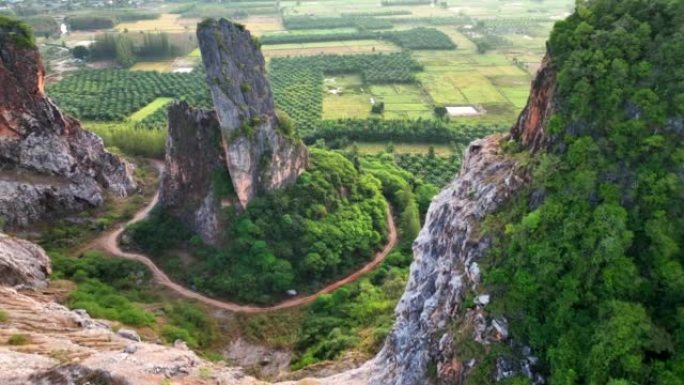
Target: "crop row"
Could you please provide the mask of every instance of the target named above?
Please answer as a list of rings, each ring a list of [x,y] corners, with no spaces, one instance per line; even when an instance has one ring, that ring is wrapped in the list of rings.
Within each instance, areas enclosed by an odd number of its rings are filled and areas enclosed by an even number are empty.
[[[330,142],[344,138],[348,141],[382,142],[389,141],[409,143],[443,143],[466,144],[475,139],[483,137],[492,133],[505,131],[508,127],[497,125],[479,125],[469,126],[434,120],[392,120],[370,119],[342,119],[322,121],[313,128],[300,127],[300,134],[307,143],[313,143],[320,139]]]
[[[288,30],[305,29],[319,29],[342,28],[353,28],[374,30],[381,29],[391,29],[393,26],[392,22],[386,19],[371,17],[359,17],[355,16],[335,17],[296,16],[287,16],[283,18],[283,24]]]
[[[196,105],[203,106],[211,105],[203,73],[196,71],[188,74],[147,72],[141,72],[113,69],[80,71],[55,84],[49,86],[47,90],[49,94],[64,110],[83,119],[99,121],[118,121],[125,120],[129,115],[143,107],[159,97],[170,97],[187,100]]]
[[[304,34],[294,35],[282,34],[266,36],[259,39],[264,44],[287,44],[338,41],[343,41],[367,39],[389,40],[401,47],[414,50],[429,49],[439,50],[444,49],[454,49],[457,47],[448,36],[442,32],[433,28],[415,28],[410,30],[381,32],[375,31],[362,31],[347,33],[313,34]]]

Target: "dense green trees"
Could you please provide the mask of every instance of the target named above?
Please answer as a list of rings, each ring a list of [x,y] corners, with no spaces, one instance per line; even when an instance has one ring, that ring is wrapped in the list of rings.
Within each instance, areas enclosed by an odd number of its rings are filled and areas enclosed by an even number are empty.
[[[226,247],[217,249],[204,246],[188,233],[180,230],[177,220],[159,213],[149,221],[134,225],[132,231],[136,243],[167,262],[172,256],[165,252],[177,246],[190,247],[200,261],[187,269],[175,272],[184,280],[198,289],[211,295],[221,296],[247,302],[267,303],[283,297],[286,291],[293,288],[302,291],[315,289],[329,280],[349,272],[373,257],[375,251],[384,244],[387,230],[387,204],[382,195],[380,182],[370,174],[359,172],[350,161],[336,153],[312,148],[310,168],[300,176],[296,184],[285,189],[268,193],[253,200],[243,214],[237,214],[234,208],[226,208]]]
[[[125,67],[129,67],[135,63],[139,58],[149,60],[168,59],[177,56],[179,49],[169,42],[169,35],[166,33],[147,33],[142,34],[142,43],[137,43],[128,33],[107,33],[96,35],[95,41],[91,46],[91,58],[95,60],[115,60],[121,65]]]
[[[348,142],[352,141],[383,142],[393,140],[397,142],[412,143],[455,143],[465,145],[471,141],[495,132],[505,131],[506,127],[497,125],[478,125],[470,126],[435,120],[391,120],[369,119],[341,119],[320,122],[315,127],[309,128],[305,126],[300,127],[300,134],[306,143],[313,143],[317,140],[322,139],[331,144],[343,138]]]
[[[432,28],[414,28],[409,30],[380,32],[372,31],[361,31],[344,33],[316,34],[288,34],[268,35],[264,36],[259,40],[264,44],[281,44],[304,43],[334,41],[359,40],[364,39],[385,39],[393,42],[399,46],[407,49],[418,50],[425,50],[454,49],[457,47],[448,36],[439,30]]]
[[[381,181],[383,193],[391,202],[398,220],[397,224],[401,233],[401,241],[399,245],[376,270],[354,283],[339,289],[328,295],[321,295],[309,309],[297,337],[295,348],[296,356],[292,363],[292,369],[298,369],[325,360],[335,359],[348,349],[354,349],[368,355],[377,353],[390,330],[394,320],[393,309],[403,292],[408,273],[408,268],[412,260],[411,245],[420,228],[420,217],[424,214],[423,207],[427,209],[422,195],[429,190],[428,204],[436,189],[433,185],[424,182],[398,167],[391,153],[374,157],[365,157],[360,160],[360,167]],[[358,156],[354,152],[345,154],[353,160]]]
[[[90,30],[111,29],[119,23],[141,20],[151,20],[156,19],[161,15],[157,13],[141,11],[140,9],[120,9],[116,10],[112,10],[102,13],[81,13],[67,16],[65,20],[68,25],[70,30]]]
[[[132,71],[113,69],[105,70],[88,70],[80,71],[68,77],[64,80],[47,87],[47,92],[57,103],[62,109],[82,119],[102,121],[121,121],[127,119],[129,115],[150,103],[159,97],[171,97],[183,100],[188,100],[193,105],[207,107],[211,105],[209,94],[204,79],[203,72],[195,71],[191,73],[167,73]],[[153,119],[157,117],[151,116],[147,119]],[[165,120],[160,126],[165,126]]]
[[[681,247],[684,240],[684,135],[681,130],[684,56],[684,2],[663,0],[598,0],[578,3],[577,13],[556,25],[548,46],[557,74],[556,113],[549,126],[555,144],[549,153],[539,156],[535,163],[532,189],[489,223],[498,241],[484,276],[495,294],[494,310],[509,317],[514,338],[529,343],[542,360],[540,366],[553,384],[682,384],[684,379],[684,254]]]
[[[0,43],[3,43],[8,40],[22,47],[26,47],[31,48],[35,47],[35,38],[31,29],[26,23],[4,16],[0,15]]]
[[[388,19],[370,17],[348,16],[338,17],[288,16],[283,19],[283,24],[288,30],[307,29],[352,28],[357,28],[361,30],[391,29],[393,25]]]
[[[95,60],[115,60],[124,67],[130,67],[135,63],[136,59],[134,52],[134,44],[132,39],[126,34],[112,34],[106,33],[101,35],[97,35],[90,49],[91,53],[91,58]]]

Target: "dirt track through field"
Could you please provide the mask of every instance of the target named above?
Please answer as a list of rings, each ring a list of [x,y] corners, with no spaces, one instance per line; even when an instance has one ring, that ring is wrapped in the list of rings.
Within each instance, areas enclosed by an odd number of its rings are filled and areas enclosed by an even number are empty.
[[[392,213],[389,207],[387,213],[389,234],[387,243],[382,250],[378,252],[372,260],[362,267],[346,277],[328,285],[314,294],[289,299],[272,306],[262,307],[251,305],[244,305],[212,298],[203,295],[174,282],[146,255],[124,251],[119,246],[119,238],[127,226],[145,219],[158,202],[159,192],[157,191],[149,204],[135,214],[130,221],[104,234],[92,242],[86,249],[100,249],[111,255],[140,262],[149,268],[156,283],[162,285],[186,298],[193,299],[214,307],[231,311],[256,314],[274,311],[296,307],[312,303],[320,296],[331,292],[358,279],[364,274],[373,270],[383,261],[396,245],[398,241],[398,236]],[[155,161],[155,166],[159,169],[160,175],[163,171],[163,164]]]

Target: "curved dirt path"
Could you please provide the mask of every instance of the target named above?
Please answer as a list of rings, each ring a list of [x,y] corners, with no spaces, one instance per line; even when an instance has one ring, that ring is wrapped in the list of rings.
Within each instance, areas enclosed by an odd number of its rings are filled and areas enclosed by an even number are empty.
[[[272,306],[264,307],[249,305],[243,305],[211,298],[191,290],[173,281],[146,256],[142,254],[127,252],[120,249],[118,240],[127,226],[145,219],[156,205],[159,198],[158,190],[149,204],[135,214],[133,218],[128,222],[94,240],[86,249],[100,249],[114,256],[137,261],[148,267],[152,273],[154,281],[172,290],[186,298],[193,299],[218,308],[235,312],[254,313],[262,313],[296,307],[311,303],[323,294],[327,294],[347,284],[354,282],[364,274],[371,271],[381,263],[396,245],[398,241],[398,236],[392,213],[389,207],[387,214],[388,218],[389,240],[382,250],[377,253],[374,258],[360,269],[340,280],[328,285],[314,294],[306,296],[292,298]],[[159,162],[154,162],[155,166],[162,172],[164,166]]]

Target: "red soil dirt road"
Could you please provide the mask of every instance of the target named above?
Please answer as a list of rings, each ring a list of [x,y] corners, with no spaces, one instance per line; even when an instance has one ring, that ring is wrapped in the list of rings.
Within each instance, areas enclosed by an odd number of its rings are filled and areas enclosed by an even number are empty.
[[[186,298],[193,299],[214,307],[235,312],[251,313],[251,314],[271,312],[310,304],[323,294],[327,294],[341,287],[357,280],[363,275],[373,270],[383,261],[396,245],[398,241],[396,226],[390,208],[387,213],[389,234],[387,243],[381,251],[377,252],[373,259],[358,270],[342,279],[330,284],[313,294],[289,299],[272,306],[262,307],[251,305],[244,305],[212,298],[203,295],[174,282],[146,256],[138,253],[126,252],[119,247],[119,238],[127,226],[145,219],[158,202],[159,195],[157,191],[150,203],[136,213],[130,221],[112,231],[106,233],[92,242],[86,249],[100,249],[114,256],[137,261],[148,267],[155,282],[162,285]],[[159,162],[155,162],[155,166],[162,172],[164,166]]]

